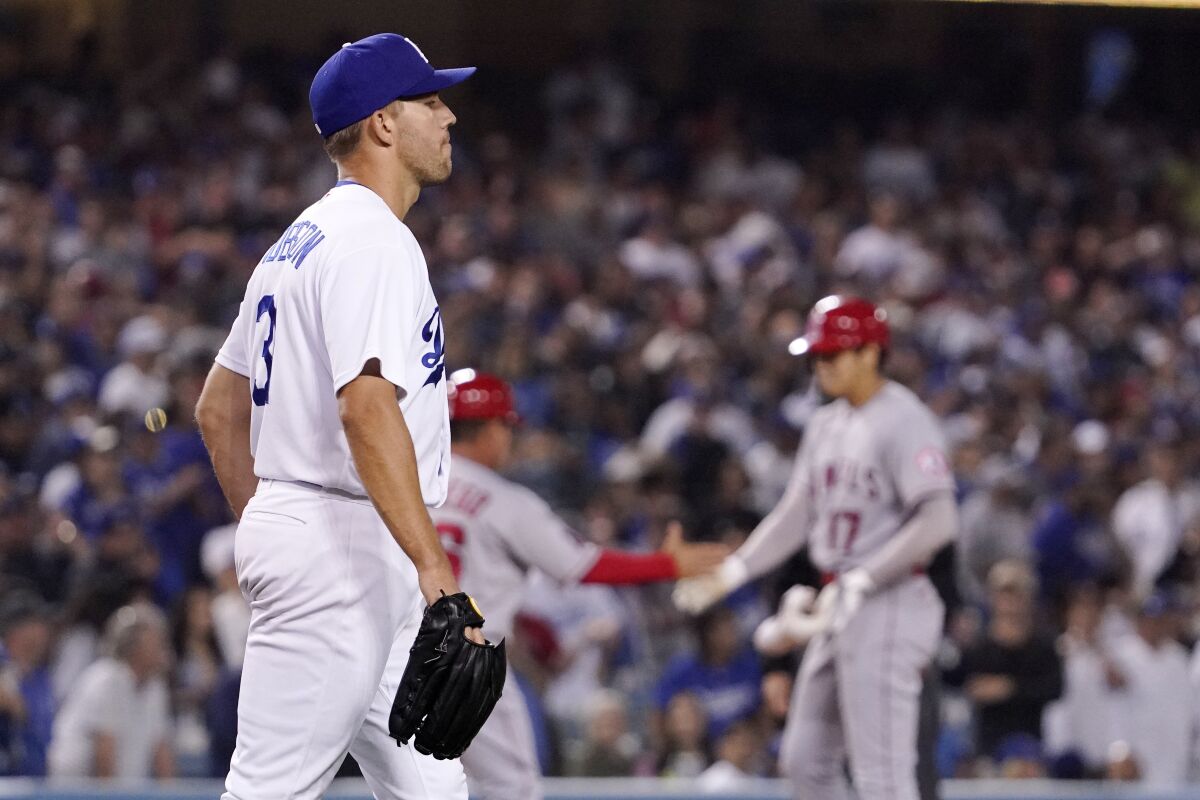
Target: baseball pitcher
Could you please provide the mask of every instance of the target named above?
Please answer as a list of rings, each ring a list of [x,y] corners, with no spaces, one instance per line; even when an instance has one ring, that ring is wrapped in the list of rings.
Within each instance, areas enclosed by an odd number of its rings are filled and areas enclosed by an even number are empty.
[[[342,47],[318,70],[309,93],[314,123],[338,172],[338,182],[323,198],[304,211],[260,260],[197,406],[197,418],[222,488],[239,522],[235,539],[236,576],[252,610],[238,708],[238,735],[223,799],[321,798],[348,751],[354,754],[375,797],[399,800],[467,800],[467,786],[458,755],[491,709],[503,683],[504,654],[482,640],[480,611],[462,593],[426,509],[446,497],[450,453],[442,320],[421,248],[402,220],[424,187],[445,181],[452,165],[449,129],[457,120],[438,93],[470,76],[474,68],[435,70],[411,41],[397,34],[379,34]]]

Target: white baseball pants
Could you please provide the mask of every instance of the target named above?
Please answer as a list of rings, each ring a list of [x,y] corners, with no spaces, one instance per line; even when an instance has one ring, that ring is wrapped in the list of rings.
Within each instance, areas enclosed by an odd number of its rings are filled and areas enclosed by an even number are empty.
[[[348,752],[354,755],[374,796],[385,800],[467,800],[467,787],[460,761],[440,761],[398,744],[388,734],[388,714],[424,609],[415,569],[386,529],[369,500],[288,482],[263,480],[247,506],[236,533],[235,556],[240,588],[252,607],[238,710],[238,735],[223,800],[272,800],[321,798]]]

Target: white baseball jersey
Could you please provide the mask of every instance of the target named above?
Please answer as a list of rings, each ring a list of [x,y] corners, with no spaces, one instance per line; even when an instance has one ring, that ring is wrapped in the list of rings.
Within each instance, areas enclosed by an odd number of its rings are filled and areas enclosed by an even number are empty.
[[[520,606],[528,569],[535,567],[563,583],[576,582],[595,564],[601,550],[594,544],[580,541],[542,499],[526,488],[505,479],[493,471],[460,455],[456,460],[446,503],[430,513],[462,587],[475,598],[485,615],[488,638],[495,641],[511,633],[513,618]]]
[[[253,272],[235,323],[216,360],[221,365],[250,379],[252,402],[251,443],[255,473],[259,478],[306,482],[359,495],[366,494],[349,449],[338,411],[337,391],[359,375],[366,361],[377,357],[383,377],[397,386],[398,401],[413,441],[423,497],[427,505],[439,505],[445,498],[449,474],[450,442],[446,388],[443,382],[445,341],[439,307],[429,282],[427,265],[415,237],[376,193],[354,182],[340,182],[320,200],[305,210],[263,257]]]

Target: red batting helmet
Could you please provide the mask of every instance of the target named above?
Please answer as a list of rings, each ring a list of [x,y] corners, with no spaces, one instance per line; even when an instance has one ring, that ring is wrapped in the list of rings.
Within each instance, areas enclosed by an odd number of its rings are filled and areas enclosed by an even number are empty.
[[[876,344],[882,349],[886,349],[891,341],[886,312],[866,300],[856,297],[830,295],[817,302],[807,320],[805,335],[789,344],[789,352],[794,355],[815,354],[830,354],[851,349],[856,349],[868,344]]]
[[[449,412],[451,420],[482,419],[501,419],[511,424],[517,423],[520,419],[514,408],[514,395],[510,385],[496,376],[471,369],[460,369],[450,375],[448,381]]]

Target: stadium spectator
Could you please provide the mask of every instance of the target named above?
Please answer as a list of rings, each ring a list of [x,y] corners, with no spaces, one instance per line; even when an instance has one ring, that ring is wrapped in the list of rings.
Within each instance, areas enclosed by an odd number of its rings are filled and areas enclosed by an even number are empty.
[[[999,777],[1011,780],[1037,779],[1046,777],[1046,770],[1040,742],[1034,737],[1025,733],[1017,733],[1008,736],[1002,741],[996,751],[997,773]]]
[[[735,791],[744,786],[748,780],[758,776],[762,763],[763,743],[754,726],[749,720],[742,720],[730,726],[716,742],[715,751],[716,760],[698,777],[697,783],[701,790],[707,793],[717,793],[723,791]]]
[[[48,667],[52,637],[51,622],[44,601],[31,591],[18,589],[9,592],[0,605],[0,635],[3,641],[3,664],[0,668],[0,694],[3,698],[9,738],[7,773],[12,775],[45,777],[47,769],[47,753],[57,704]]]
[[[49,751],[49,774],[53,777],[138,779],[174,777],[175,767],[171,743],[170,697],[164,675],[171,664],[165,617],[152,606],[144,604],[119,608],[106,627],[106,643],[113,654],[100,658],[86,669],[69,692],[56,719]]]
[[[117,350],[123,361],[106,373],[99,386],[98,403],[100,410],[107,414],[129,413],[136,417],[144,414],[146,409],[161,407],[166,403],[168,394],[166,381],[155,373],[155,364],[158,356],[166,347],[166,332],[160,322],[148,315],[136,317],[125,324],[117,338]]]
[[[1189,661],[1187,652],[1176,639],[1179,633],[1179,606],[1168,592],[1158,591],[1142,601],[1138,613],[1135,633],[1126,634],[1113,644],[1113,660],[1125,678],[1118,714],[1118,740],[1127,742],[1141,781],[1152,786],[1179,786],[1187,781],[1196,749],[1197,699],[1189,678]]]
[[[167,410],[168,426],[159,433],[160,451],[157,471],[162,478],[145,511],[148,519],[147,534],[159,556],[161,565],[155,588],[158,602],[169,605],[192,583],[202,580],[200,557],[201,540],[206,532],[228,518],[229,512],[222,496],[198,430],[194,423],[195,407],[210,361],[189,356],[172,369],[169,378],[170,401]]]
[[[229,524],[212,529],[205,534],[201,546],[201,559],[204,573],[215,591],[211,601],[211,610],[213,630],[225,668],[240,670],[247,640],[250,614],[248,605],[239,587],[234,558],[234,537],[236,526]]]
[[[665,712],[674,697],[685,692],[694,695],[703,707],[707,721],[707,740],[714,741],[732,724],[755,713],[759,709],[761,676],[757,656],[747,642],[740,636],[735,615],[726,606],[718,606],[697,618],[695,624],[699,645],[697,653],[680,654],[667,665],[655,691],[659,712]]]
[[[105,626],[119,608],[148,598],[149,586],[141,582],[125,569],[109,571],[94,571],[82,577],[76,590],[66,605],[57,644],[57,657],[54,663],[53,680],[55,695],[60,704],[77,684],[82,673],[100,656],[102,649],[102,638]]]
[[[981,606],[987,599],[987,577],[993,565],[1004,560],[1028,561],[1032,556],[1029,534],[1033,524],[1027,508],[1028,484],[1019,466],[1000,456],[994,456],[983,464],[979,471],[979,489],[966,498],[961,507],[959,536],[956,542],[957,587],[965,600]]]
[[[1144,598],[1151,594],[1158,579],[1175,558],[1183,539],[1184,532],[1200,518],[1200,486],[1182,474],[1178,449],[1173,443],[1159,442],[1148,447],[1144,454],[1146,478],[1125,491],[1117,501],[1112,514],[1112,526],[1117,538],[1132,564],[1133,574],[1133,589],[1137,597]]]
[[[626,777],[632,775],[639,744],[637,737],[629,731],[625,697],[621,693],[613,690],[600,690],[587,701],[587,719],[585,735],[578,754],[568,771],[571,775],[601,777]]]
[[[48,602],[61,604],[70,590],[79,553],[86,550],[86,545],[73,525],[56,514],[46,514],[39,506],[35,495],[28,485],[12,484],[5,478],[0,478],[0,548],[0,575],[3,579],[1,597],[11,591],[17,591],[22,587],[29,587]]]
[[[1072,590],[1065,613],[1066,629],[1059,641],[1059,650],[1063,660],[1064,687],[1062,697],[1047,706],[1044,717],[1045,751],[1057,759],[1074,756],[1082,763],[1084,774],[1094,778],[1103,777],[1107,767],[1112,743],[1119,739],[1118,726],[1123,704],[1122,693],[1128,681],[1114,660],[1112,643],[1103,636],[1102,623],[1105,606],[1103,594],[1095,584],[1081,584]]]
[[[667,777],[691,778],[699,776],[711,762],[709,752],[707,733],[709,727],[704,707],[695,694],[686,691],[675,694],[668,703],[662,718],[660,742],[652,774]]]
[[[912,235],[899,226],[903,211],[901,201],[892,194],[880,191],[872,197],[869,204],[869,223],[846,235],[837,256],[837,273],[839,277],[856,280],[862,285],[878,289],[897,273],[916,247]]]
[[[1106,508],[1111,504],[1108,486],[1095,480],[1081,479],[1059,497],[1047,503],[1031,534],[1032,545],[1035,550],[1038,582],[1044,598],[1053,602],[1062,602],[1072,585],[1083,582],[1097,581],[1117,571],[1118,555],[1109,539],[1105,523],[1107,518]]]
[[[1025,734],[1040,746],[1042,735],[1042,716],[1045,706],[1060,695],[1062,687],[1062,666],[1053,642],[1035,627],[1034,605],[1036,596],[1035,578],[1027,565],[1016,561],[1002,561],[993,566],[988,578],[990,615],[982,640],[965,651],[955,682],[961,684],[976,710],[976,753],[999,762],[1003,745],[1015,735]]]
[[[80,480],[75,490],[65,499],[62,510],[88,542],[94,546],[115,520],[137,514],[121,474],[118,448],[120,441],[119,433],[113,426],[99,427],[91,434],[81,456],[80,465]]]
[[[194,774],[207,774],[210,745],[205,724],[205,710],[226,665],[215,631],[211,593],[204,586],[192,586],[176,602],[170,621],[170,631],[173,655],[172,710],[174,721],[173,743],[176,757],[183,774],[186,764]]]

